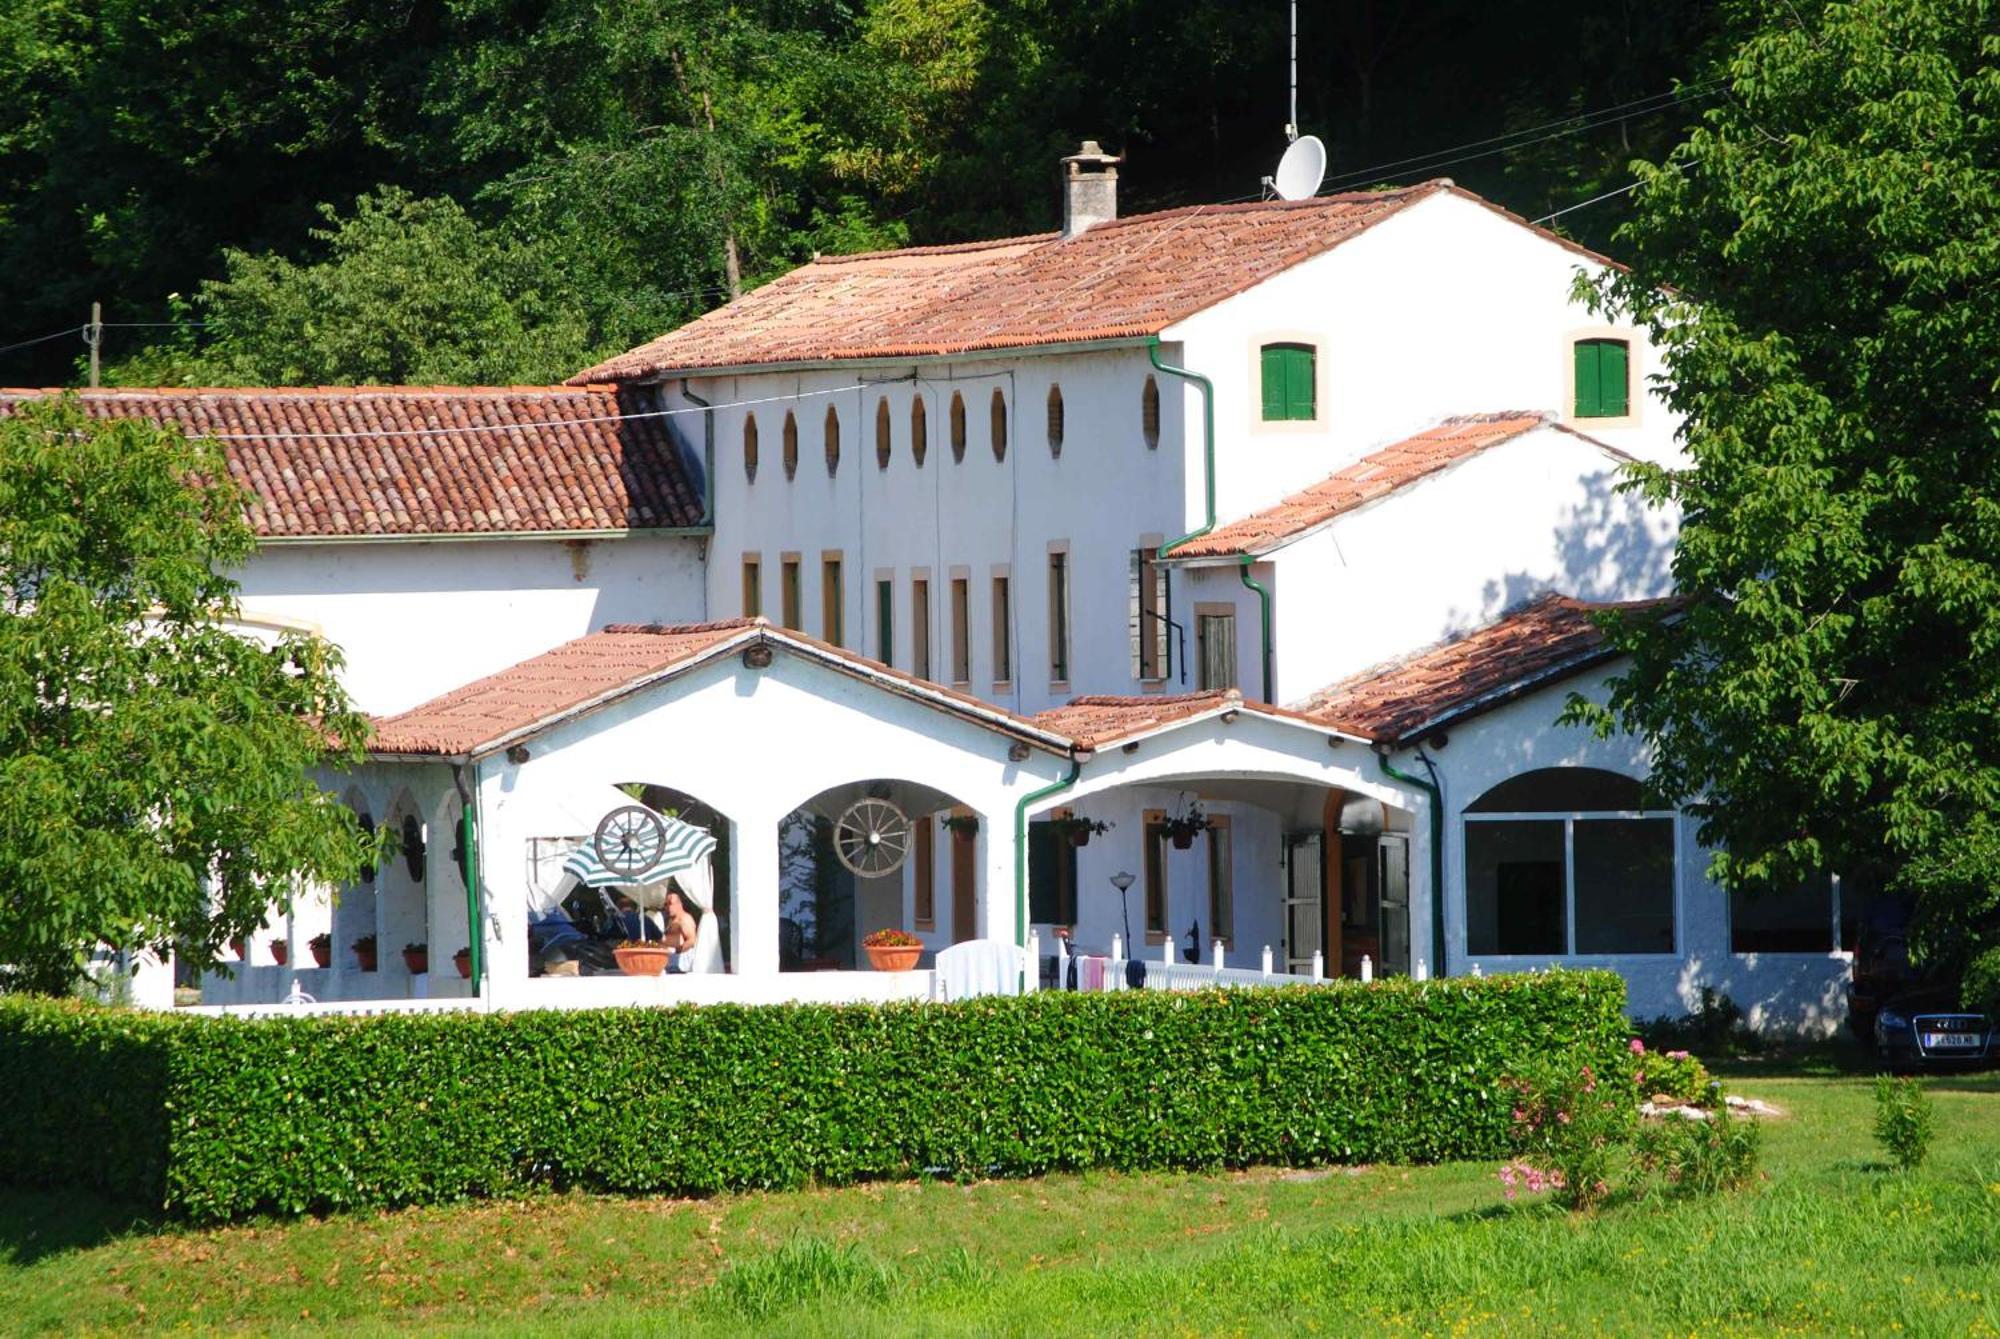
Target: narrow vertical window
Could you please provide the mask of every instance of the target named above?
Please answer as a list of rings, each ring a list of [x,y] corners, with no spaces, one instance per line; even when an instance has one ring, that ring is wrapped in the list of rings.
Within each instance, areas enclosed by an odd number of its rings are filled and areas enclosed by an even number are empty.
[[[1233,610],[1203,611],[1198,606],[1196,617],[1196,655],[1198,663],[1199,689],[1203,691],[1220,691],[1238,687],[1236,652],[1236,619]]]
[[[824,555],[822,561],[822,638],[836,646],[844,645],[844,603],[843,562],[839,555]]]
[[[892,452],[890,411],[887,398],[878,399],[875,427],[875,446],[878,469],[885,470],[889,467]]]
[[[1167,582],[1165,568],[1159,563],[1157,544],[1144,544],[1132,551],[1130,566],[1129,628],[1133,650],[1132,663],[1134,676],[1142,680],[1157,682],[1167,677],[1167,641],[1169,617],[1167,610]]]
[[[1574,418],[1624,418],[1629,412],[1629,342],[1621,339],[1586,339],[1574,344]]]
[[[802,622],[801,561],[797,555],[786,555],[781,560],[781,624],[789,630],[800,630]]]
[[[823,427],[825,461],[829,477],[833,477],[837,471],[841,450],[841,431],[837,408],[829,404],[825,417]]]
[[[1048,554],[1048,574],[1050,677],[1053,683],[1067,683],[1070,676],[1070,603],[1068,552],[1061,551]]]
[[[894,665],[894,587],[892,579],[878,579],[876,583],[876,658],[885,665]]]
[[[795,478],[798,465],[798,428],[795,414],[788,409],[782,431],[781,463],[787,481]]]
[[[914,466],[919,469],[923,467],[927,453],[928,442],[927,410],[921,392],[912,400],[911,413],[911,453]]]
[[[1275,343],[1261,346],[1262,417],[1266,421],[1310,421],[1316,418],[1316,378],[1315,351],[1311,345],[1292,343]]]
[[[742,560],[741,605],[743,617],[752,618],[762,615],[761,581],[761,557],[755,554],[745,554]]]
[[[1048,444],[1052,458],[1059,458],[1063,444],[1065,429],[1065,410],[1062,392],[1059,384],[1051,386],[1047,399],[1046,408]]]
[[[950,583],[950,600],[951,664],[953,683],[967,684],[971,677],[971,658],[969,594],[969,578],[953,577]]]
[[[954,463],[962,462],[966,447],[967,437],[966,410],[962,394],[954,390],[949,410],[949,433],[950,445]]]
[[[1162,941],[1167,933],[1168,903],[1166,880],[1166,864],[1167,842],[1164,811],[1148,810],[1143,813],[1143,842],[1144,931],[1149,941]],[[1133,947],[1127,946],[1128,955],[1134,955]]]
[[[1207,896],[1210,937],[1233,945],[1232,836],[1229,817],[1225,815],[1210,815],[1207,832],[1208,846]]]
[[[933,815],[925,814],[916,817],[912,824],[912,845],[909,859],[913,873],[913,921],[916,929],[935,930],[935,828]]]
[[[754,413],[746,415],[743,432],[743,460],[746,482],[754,483],[757,473],[759,461],[759,433]]]
[[[1011,636],[1012,619],[1010,577],[1003,575],[992,578],[992,632],[994,681],[1004,684],[1012,681]]]
[[[931,614],[928,579],[913,578],[911,590],[911,672],[920,679],[929,680],[931,676]]]
[[[1157,449],[1159,443],[1161,411],[1160,393],[1156,378],[1149,375],[1144,384],[1141,400],[1141,417],[1142,435],[1148,450]]]
[[[1007,406],[1003,392],[995,387],[990,399],[990,417],[991,447],[996,461],[1004,461],[1007,448]]]

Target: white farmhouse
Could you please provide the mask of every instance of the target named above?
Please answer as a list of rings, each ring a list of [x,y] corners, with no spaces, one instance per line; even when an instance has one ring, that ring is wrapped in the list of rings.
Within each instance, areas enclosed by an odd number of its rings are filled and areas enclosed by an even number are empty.
[[[1454,973],[1602,963],[1626,975],[1636,1013],[1684,1012],[1707,986],[1730,993],[1765,1026],[1823,1030],[1839,1017],[1854,908],[1831,886],[1738,909],[1708,879],[1689,819],[1643,808],[1644,749],[1554,724],[1568,693],[1598,694],[1611,671],[1592,607],[1668,596],[1675,521],[1616,489],[1625,462],[1677,460],[1675,422],[1650,385],[1657,358],[1641,331],[1599,324],[1573,296],[1576,277],[1610,264],[1442,180],[1399,190],[1115,217],[1115,160],[1089,152],[1069,160],[1062,233],[818,260],[558,388],[156,393],[88,397],[99,412],[159,415],[223,437],[269,542],[243,575],[246,611],[340,641],[358,700],[382,717],[377,763],[347,782],[351,804],[428,848],[325,906],[273,918],[291,961],[211,983],[211,999],[266,1000],[296,977],[310,933],[331,933],[334,962],[302,978],[322,998],[476,995],[497,1006],[617,999],[876,998],[929,991],[927,976],[868,973],[857,942],[870,929],[911,930],[932,954],[965,939],[1071,944],[1078,952],[1248,974]],[[568,978],[546,935],[569,853],[620,794],[701,825],[719,842],[703,888],[711,970],[661,982]],[[908,818],[907,857],[876,877],[800,858],[872,802]],[[391,954],[398,940],[469,950],[470,973],[401,970]],[[342,948],[365,931],[382,949],[367,973]]]

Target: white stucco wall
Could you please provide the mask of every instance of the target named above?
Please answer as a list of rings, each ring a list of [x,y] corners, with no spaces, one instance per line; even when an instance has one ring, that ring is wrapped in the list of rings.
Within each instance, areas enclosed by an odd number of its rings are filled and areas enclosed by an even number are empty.
[[[314,631],[340,646],[346,655],[345,683],[360,709],[375,714],[393,714],[614,621],[700,621],[705,615],[702,539],[688,536],[635,536],[600,540],[489,540],[373,543],[360,541],[267,544],[236,574],[246,616]]]
[[[1602,768],[1642,779],[1649,773],[1644,743],[1629,735],[1600,740],[1584,729],[1553,725],[1571,689],[1602,702],[1607,673],[1559,684],[1449,728],[1449,745],[1433,752],[1444,783],[1446,908],[1452,972],[1465,972],[1475,963],[1486,973],[1558,966],[1606,966],[1627,980],[1633,1016],[1682,1015],[1698,1005],[1704,985],[1730,996],[1743,1008],[1751,1025],[1764,1030],[1822,1035],[1835,1029],[1844,1017],[1850,960],[1847,954],[1732,954],[1727,895],[1706,876],[1707,854],[1695,840],[1695,823],[1684,816],[1677,820],[1676,918],[1677,954],[1561,957],[1471,956],[1466,953],[1465,852],[1463,811],[1488,789],[1511,776],[1540,767],[1575,766]]]
[[[1506,442],[1337,520],[1332,525],[1274,554],[1278,700],[1300,700],[1333,681],[1483,624],[1550,589],[1591,601],[1651,598],[1670,592],[1674,513],[1647,509],[1634,495],[1618,493],[1620,461],[1569,433],[1544,429]]]

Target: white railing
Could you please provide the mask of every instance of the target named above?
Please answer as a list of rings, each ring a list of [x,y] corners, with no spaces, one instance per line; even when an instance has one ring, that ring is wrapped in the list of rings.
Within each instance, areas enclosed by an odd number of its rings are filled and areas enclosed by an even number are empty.
[[[463,997],[450,999],[423,1000],[399,999],[249,1003],[183,1006],[173,1011],[179,1014],[218,1017],[259,1018],[344,1016],[372,1016],[392,1014],[432,1014],[489,1009],[488,1002],[478,998]]]

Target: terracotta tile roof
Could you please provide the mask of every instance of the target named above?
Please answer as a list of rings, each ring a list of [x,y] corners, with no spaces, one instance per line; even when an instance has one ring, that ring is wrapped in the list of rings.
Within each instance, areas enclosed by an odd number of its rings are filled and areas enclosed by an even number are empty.
[[[648,344],[578,374],[575,382],[636,380],[676,371],[861,358],[912,357],[1014,347],[1148,336],[1339,244],[1416,201],[1453,188],[1440,181],[1398,190],[1331,195],[1306,201],[1197,206],[1110,221],[1068,238],[1047,234],[960,245],[820,258]]]
[[[1345,513],[1441,471],[1480,452],[1551,423],[1553,416],[1527,410],[1450,417],[1428,430],[1370,454],[1271,507],[1217,527],[1208,534],[1172,549],[1171,558],[1194,558],[1260,556],[1307,535]]]
[[[250,520],[258,535],[270,539],[594,531],[698,526],[704,511],[700,487],[684,467],[663,418],[617,420],[617,416],[651,407],[636,394],[605,386],[464,388],[396,387],[83,391],[78,398],[93,418],[150,418],[218,439],[226,452],[232,476],[251,493]],[[23,401],[58,392],[0,390],[0,416]]]
[[[1167,696],[1157,695],[1124,696],[1098,695],[1076,697],[1064,705],[1036,714],[1031,720],[1055,733],[1069,737],[1079,749],[1096,750],[1218,710],[1233,708],[1282,719],[1288,719],[1323,730],[1332,728],[1341,733],[1352,733],[1306,714],[1266,703],[1244,700],[1236,689]]]
[[[1532,689],[1602,663],[1614,656],[1593,616],[1601,610],[1667,608],[1673,601],[1662,600],[1596,605],[1551,592],[1496,621],[1401,660],[1374,668],[1329,686],[1298,705],[1300,711],[1327,724],[1384,742],[1409,742],[1444,722],[1496,707]]]
[[[376,720],[370,751],[377,754],[454,756],[489,752],[544,727],[623,696],[672,671],[687,668],[713,655],[756,644],[788,646],[892,690],[930,700],[933,704],[1059,752],[1068,751],[1067,737],[981,700],[905,674],[850,651],[754,618],[681,625],[614,624],[393,716]]]

